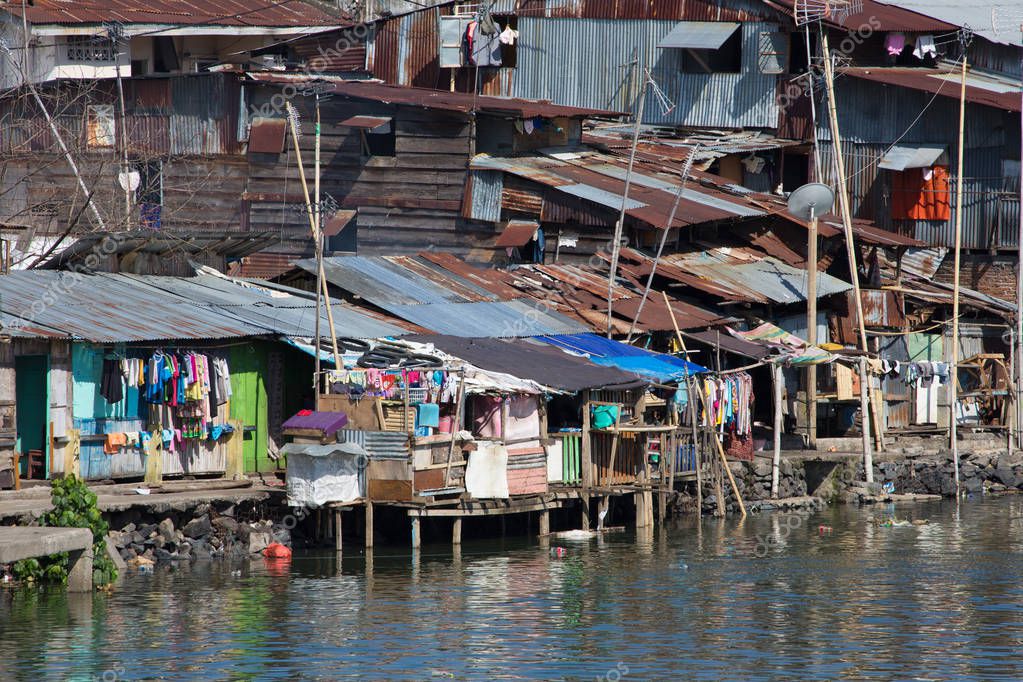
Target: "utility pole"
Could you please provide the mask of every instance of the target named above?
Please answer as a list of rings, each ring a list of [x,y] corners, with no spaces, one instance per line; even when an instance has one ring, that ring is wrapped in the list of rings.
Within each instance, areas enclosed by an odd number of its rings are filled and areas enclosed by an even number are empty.
[[[959,339],[959,319],[961,243],[963,210],[964,158],[965,114],[967,66],[967,53],[964,45],[961,69],[960,112],[958,138],[958,152],[956,190],[956,204],[953,275],[953,305],[949,393],[950,405],[950,445],[953,455],[956,496],[960,494],[960,466],[957,439],[957,415],[958,385],[957,376],[960,344]]]

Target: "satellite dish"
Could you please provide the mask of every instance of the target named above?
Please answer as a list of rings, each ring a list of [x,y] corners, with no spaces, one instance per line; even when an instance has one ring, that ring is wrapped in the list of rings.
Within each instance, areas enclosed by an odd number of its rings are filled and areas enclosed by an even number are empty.
[[[803,220],[809,220],[829,212],[834,205],[835,195],[833,190],[827,185],[820,183],[811,183],[799,187],[790,194],[788,200],[788,210],[791,215]]]
[[[122,171],[118,175],[118,183],[122,189],[128,191],[128,190],[133,191],[137,190],[140,184],[140,173],[137,171],[130,171],[126,173]]]

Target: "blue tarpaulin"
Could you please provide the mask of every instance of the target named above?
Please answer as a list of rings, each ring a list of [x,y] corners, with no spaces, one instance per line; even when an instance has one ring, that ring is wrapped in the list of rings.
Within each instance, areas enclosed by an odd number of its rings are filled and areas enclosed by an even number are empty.
[[[709,372],[706,368],[673,356],[653,352],[593,334],[538,336],[537,340],[556,346],[571,353],[585,356],[592,362],[605,366],[611,366],[662,382],[683,379],[687,376]]]

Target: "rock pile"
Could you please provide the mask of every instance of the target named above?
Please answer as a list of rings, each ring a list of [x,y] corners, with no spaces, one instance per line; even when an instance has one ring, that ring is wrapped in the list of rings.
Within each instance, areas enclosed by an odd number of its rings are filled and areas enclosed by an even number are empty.
[[[149,513],[136,509],[116,515],[111,525],[110,541],[125,561],[139,563],[138,558],[158,563],[167,562],[205,560],[220,558],[244,558],[263,551],[272,541],[291,546],[291,532],[282,525],[266,520],[251,522],[238,519],[252,517],[251,510],[242,510],[233,505],[217,510],[206,504],[201,504],[191,509],[180,512]]]

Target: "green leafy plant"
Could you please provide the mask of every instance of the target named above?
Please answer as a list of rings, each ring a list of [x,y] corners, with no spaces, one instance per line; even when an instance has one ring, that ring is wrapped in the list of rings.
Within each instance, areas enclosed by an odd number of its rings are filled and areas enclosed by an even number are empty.
[[[117,576],[117,570],[106,550],[106,538],[109,528],[97,505],[97,497],[83,481],[74,476],[53,480],[51,491],[53,508],[42,516],[41,522],[43,526],[89,528],[93,535],[93,584],[104,585],[114,581]],[[12,569],[17,580],[66,584],[69,570],[69,555],[65,552],[38,559],[28,559],[17,562]]]

